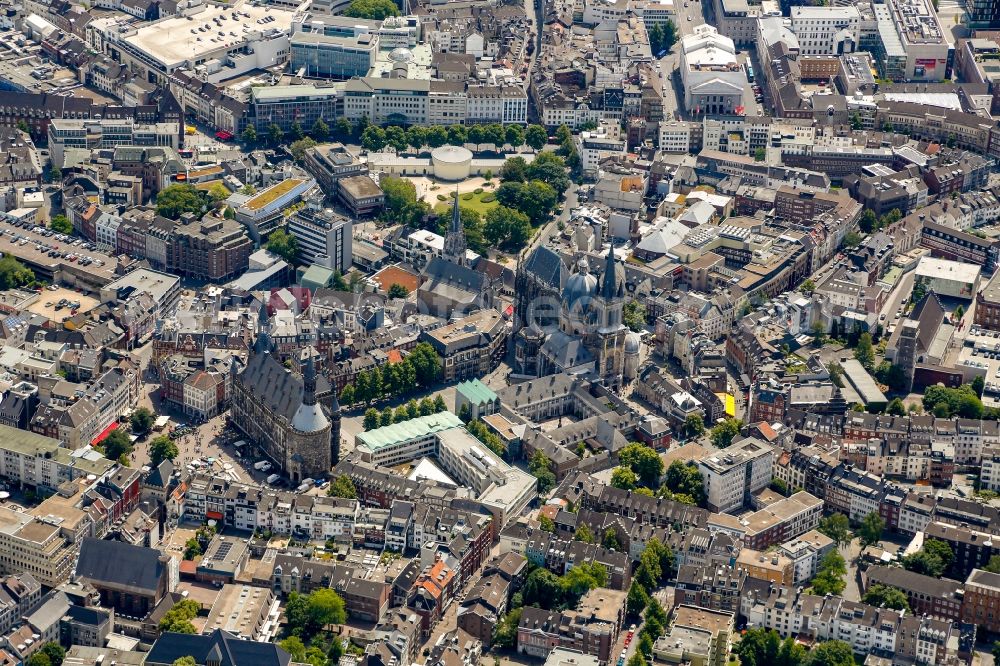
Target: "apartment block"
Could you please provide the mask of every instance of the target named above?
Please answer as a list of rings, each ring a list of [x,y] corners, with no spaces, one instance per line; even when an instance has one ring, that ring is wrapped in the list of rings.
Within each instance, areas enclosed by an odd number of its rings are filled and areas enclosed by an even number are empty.
[[[698,462],[698,467],[704,482],[709,510],[717,512],[732,512],[750,506],[752,495],[768,486],[771,480],[774,457],[774,448],[762,441],[754,438],[747,438],[733,444],[728,448]]]

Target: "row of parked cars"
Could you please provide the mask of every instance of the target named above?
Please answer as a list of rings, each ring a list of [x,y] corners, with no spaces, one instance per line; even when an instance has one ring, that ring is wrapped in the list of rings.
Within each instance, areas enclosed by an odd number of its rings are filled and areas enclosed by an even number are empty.
[[[319,479],[305,478],[295,490],[298,492],[306,492],[314,486],[323,490],[328,487],[329,481],[325,479]],[[283,486],[287,485],[288,481],[278,473],[271,473],[266,478],[266,483],[273,486]],[[267,460],[258,460],[253,466],[255,470],[265,473],[269,472],[273,469],[273,465]]]
[[[97,246],[82,239],[59,233],[47,228],[35,225],[27,221],[17,221],[9,223],[11,227],[0,232],[8,236],[21,247],[34,242],[36,251],[41,252],[53,258],[61,257],[71,262],[77,262],[82,266],[87,266],[91,264],[102,266],[105,261],[85,255],[79,252],[85,250],[95,251]],[[16,232],[15,227],[28,229],[38,236],[49,238],[66,244],[65,248],[55,244],[51,244]],[[73,250],[77,247],[80,251]]]

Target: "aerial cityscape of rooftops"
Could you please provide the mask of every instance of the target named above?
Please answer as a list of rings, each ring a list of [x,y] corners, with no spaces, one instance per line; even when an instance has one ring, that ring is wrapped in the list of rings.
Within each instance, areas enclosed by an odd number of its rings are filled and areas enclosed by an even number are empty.
[[[0,0],[0,482],[0,666],[1000,666],[1000,0]]]

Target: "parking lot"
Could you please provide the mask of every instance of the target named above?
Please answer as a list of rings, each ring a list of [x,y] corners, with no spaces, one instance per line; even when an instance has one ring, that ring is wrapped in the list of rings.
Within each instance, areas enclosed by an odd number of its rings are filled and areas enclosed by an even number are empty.
[[[46,227],[28,222],[12,222],[8,221],[0,232],[11,242],[22,248],[30,244],[34,246],[36,251],[55,259],[61,258],[71,262],[76,262],[81,266],[93,265],[100,267],[111,263],[111,258],[97,252],[96,245],[82,238],[62,234]]]
[[[86,313],[99,305],[99,300],[56,285],[50,285],[47,289],[41,292],[38,300],[27,307],[27,311],[37,314],[55,322],[62,322],[79,313]]]
[[[98,251],[95,245],[81,238],[58,233],[29,221],[12,221],[8,219],[0,219],[0,252],[16,257],[34,270],[40,279],[50,280],[63,274],[64,280],[75,280],[85,285],[88,291],[95,291],[97,285],[105,284],[115,279],[116,259]]]

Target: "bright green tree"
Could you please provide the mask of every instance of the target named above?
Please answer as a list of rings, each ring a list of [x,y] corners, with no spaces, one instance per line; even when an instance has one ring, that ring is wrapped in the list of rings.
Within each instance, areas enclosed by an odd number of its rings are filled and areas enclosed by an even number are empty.
[[[863,602],[877,607],[884,607],[893,609],[910,611],[908,599],[905,593],[899,589],[891,586],[879,584],[874,584],[867,590],[862,599]]]
[[[66,216],[61,214],[57,214],[52,217],[49,226],[55,232],[65,234],[73,234],[73,228],[72,224]]]
[[[856,532],[863,547],[878,544],[881,539],[883,531],[885,527],[885,521],[876,513],[872,512],[865,516]]]
[[[294,235],[290,234],[283,229],[275,229],[268,237],[266,245],[267,250],[280,257],[286,261],[290,265],[296,265],[298,250],[298,240]]]
[[[531,125],[527,127],[525,134],[525,141],[529,147],[537,151],[542,149],[548,143],[548,134],[544,127],[540,125]]]
[[[655,488],[660,485],[660,478],[663,473],[663,461],[654,449],[641,443],[631,443],[622,448],[619,452],[619,459],[622,465],[631,469],[638,477],[641,483],[646,487]]]
[[[731,418],[727,418],[711,429],[711,440],[714,445],[719,448],[726,448],[731,445],[734,440],[740,433],[740,423],[736,420]]]
[[[645,327],[647,315],[645,305],[636,299],[632,299],[623,307],[623,322],[632,332],[641,332]]]
[[[327,496],[349,499],[357,499],[358,495],[357,490],[351,478],[345,474],[340,474],[331,483],[327,491]]]
[[[183,213],[188,212],[199,214],[207,207],[207,200],[196,188],[187,183],[177,183],[168,186],[159,192],[156,199],[157,214],[164,217],[175,220],[179,218]]]
[[[638,486],[639,482],[638,476],[631,468],[623,466],[619,466],[612,471],[611,482],[611,486],[617,488],[624,490],[633,490]]]
[[[155,438],[150,442],[149,449],[151,463],[154,467],[158,465],[164,460],[173,460],[179,455],[179,450],[176,444],[169,437],[161,435]]]
[[[817,568],[817,572],[812,581],[812,593],[819,596],[830,594],[836,596],[840,595],[846,586],[845,577],[847,572],[846,563],[842,555],[836,550],[832,550],[823,558]]]
[[[850,525],[849,519],[843,514],[835,512],[829,516],[822,518],[817,529],[822,533],[834,541],[837,546],[841,546],[850,543],[851,538]]]
[[[141,435],[150,431],[155,420],[155,416],[151,410],[146,407],[138,407],[132,413],[129,418],[130,422],[130,426],[133,434]]]

